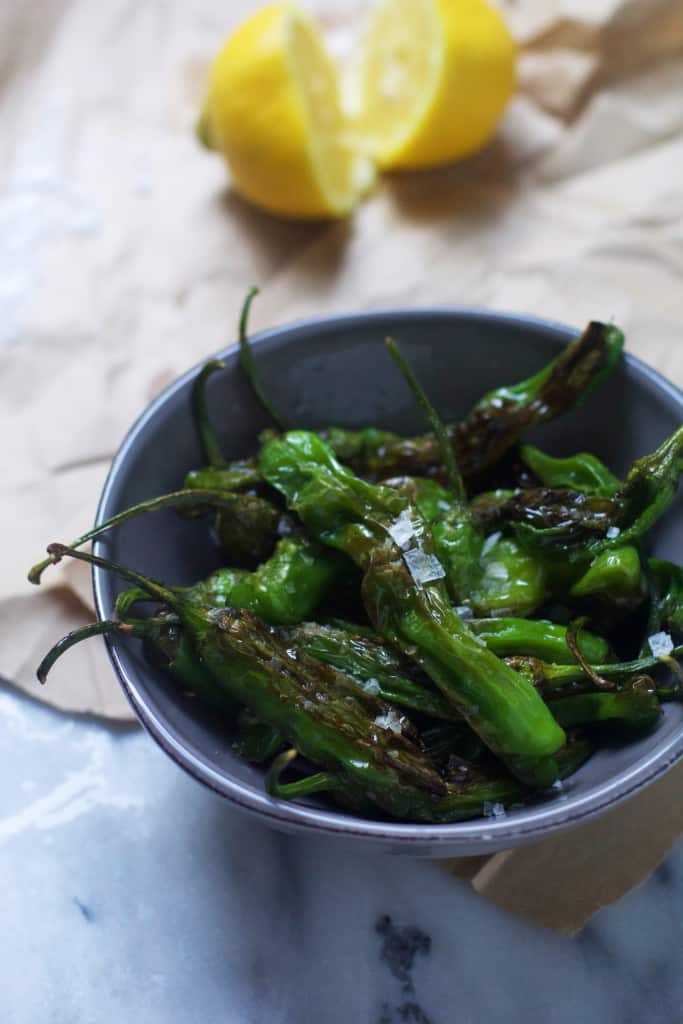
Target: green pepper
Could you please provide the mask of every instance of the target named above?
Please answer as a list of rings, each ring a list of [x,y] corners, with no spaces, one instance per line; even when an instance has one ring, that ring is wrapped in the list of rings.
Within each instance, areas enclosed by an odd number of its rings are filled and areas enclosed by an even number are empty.
[[[387,701],[438,719],[460,718],[459,714],[425,676],[416,677],[415,666],[383,645],[377,637],[372,639],[347,630],[311,623],[301,623],[287,631],[286,636],[294,647],[343,672],[363,689]]]
[[[603,692],[574,695],[552,700],[549,705],[556,719],[565,728],[570,728],[580,725],[596,724],[611,721],[617,721],[632,728],[645,731],[653,727],[661,717],[661,707],[654,688],[632,686],[627,689],[612,693]]]
[[[485,516],[487,523],[511,523],[517,536],[526,548],[539,556],[552,557],[568,562],[584,564],[601,553],[634,543],[642,538],[668,508],[676,490],[681,469],[683,448],[683,427],[681,427],[654,452],[635,461],[630,469],[620,490],[611,497],[583,494],[571,491],[556,491],[544,488],[517,492],[511,497],[503,497],[496,503],[490,494],[472,504],[476,512]]]
[[[582,493],[610,497],[618,493],[622,485],[621,481],[593,454],[583,452],[564,458],[553,457],[530,445],[522,445],[519,450],[520,457],[538,479],[542,486],[561,490],[571,490]]]
[[[530,614],[543,602],[546,590],[545,572],[542,564],[527,553],[514,539],[497,536],[486,537],[464,502],[456,501],[451,493],[436,481],[425,478],[400,478],[389,480],[385,483],[409,499],[430,526],[435,553],[446,571],[446,581],[451,598],[457,605],[467,605],[478,616],[505,614],[523,616]]]
[[[611,373],[620,358],[624,340],[622,332],[614,326],[591,322],[579,338],[572,342],[543,369],[520,383],[492,390],[478,402],[464,421],[448,428],[458,466],[463,476],[472,477],[494,464],[533,426],[547,422],[576,407]],[[442,471],[440,446],[434,434],[385,444],[368,461],[363,470],[375,479],[398,475],[437,475]]]
[[[467,477],[477,475],[496,462],[516,444],[522,434],[535,425],[546,422],[577,406],[612,372],[620,357],[623,345],[623,334],[614,326],[591,322],[579,338],[572,342],[543,369],[520,383],[496,389],[483,397],[465,420],[447,428],[460,471]],[[443,476],[442,454],[438,439],[433,433],[404,439],[390,432],[372,428],[353,430],[329,426],[320,432],[342,463],[347,463],[358,473],[375,480],[397,475],[425,476]],[[252,297],[249,293],[241,319],[240,336],[241,361],[257,399],[275,422],[282,425],[283,419],[266,397],[256,371],[246,335],[245,316]]]
[[[183,485],[185,489],[206,489],[220,491],[239,491],[251,489],[263,483],[255,460],[235,460],[226,467],[207,466],[192,470],[186,475]]]
[[[270,624],[288,624],[298,622],[312,614],[332,586],[348,575],[349,565],[342,555],[329,550],[301,535],[280,539],[272,556],[251,573],[229,568],[218,569],[206,579],[190,586],[172,588],[174,593],[181,595],[187,603],[200,607],[219,609],[230,605],[250,610]],[[120,604],[116,610],[122,611]]]
[[[605,598],[613,605],[628,608],[634,608],[641,604],[645,596],[644,583],[639,552],[632,544],[612,550],[608,550],[596,556],[585,573],[574,583],[569,592],[571,597],[578,598],[594,597]]]
[[[258,720],[247,708],[243,708],[237,717],[238,733],[233,743],[233,748],[242,758],[250,763],[260,764],[270,760],[281,751],[286,742],[280,732],[269,725]],[[214,688],[217,689],[215,681],[213,681]]]
[[[573,664],[575,660],[567,644],[567,632],[565,627],[551,622],[510,617],[473,620],[468,623],[473,633],[486,643],[487,647],[499,656],[525,656],[534,657],[557,664]],[[589,662],[599,663],[607,661],[611,654],[609,645],[603,638],[582,629],[577,638],[579,648]]]
[[[679,635],[683,634],[683,569],[667,561],[656,559],[649,559],[647,565],[647,573],[651,588],[651,606],[646,636],[652,635],[663,630]]]
[[[523,549],[514,538],[494,536],[488,538],[482,551],[481,565],[483,570],[481,578],[465,601],[476,615],[506,616],[515,615],[522,617],[531,614],[542,602],[546,594],[547,586],[546,570],[542,563]]]
[[[310,533],[319,540],[348,554],[364,573],[362,589],[366,611],[378,632],[417,661],[487,744],[519,778],[537,785],[552,784],[558,769],[552,757],[564,744],[564,735],[530,684],[494,656],[471,632],[449,604],[443,581],[445,571],[433,552],[429,528],[422,516],[398,492],[363,481],[338,462],[329,448],[319,437],[307,431],[294,431],[263,446],[260,463],[262,475],[285,496],[288,506],[296,511]]]
[[[517,671],[526,676],[549,701],[556,696],[596,691],[596,677],[613,684],[613,689],[617,690],[627,685],[629,679],[652,672],[662,663],[677,670],[675,661],[683,656],[683,645],[678,645],[667,658],[643,656],[627,662],[613,662],[602,664],[591,664],[588,671],[585,665],[577,663],[570,665],[548,663],[536,657],[514,656],[505,660]],[[659,701],[680,700],[683,696],[682,685],[678,682],[673,685],[656,685],[655,690]]]
[[[231,589],[225,603],[251,610],[269,623],[280,624],[294,623],[308,617],[318,606],[332,586],[348,577],[350,565],[344,557],[302,536],[291,536],[279,541],[271,558],[252,573],[242,576]],[[211,608],[211,602],[206,600],[205,605]]]
[[[320,435],[333,450],[340,461],[352,467],[358,467],[360,471],[381,450],[388,445],[400,443],[401,438],[392,432],[372,427],[359,429],[347,429],[336,427],[329,427],[319,431]]]

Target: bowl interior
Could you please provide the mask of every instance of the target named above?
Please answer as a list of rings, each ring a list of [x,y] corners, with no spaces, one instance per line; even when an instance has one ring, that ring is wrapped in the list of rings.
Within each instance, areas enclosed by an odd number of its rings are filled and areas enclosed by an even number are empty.
[[[304,427],[377,425],[408,434],[425,429],[409,391],[383,347],[387,334],[396,337],[438,409],[447,421],[459,418],[487,389],[523,378],[546,363],[576,332],[556,325],[494,314],[440,310],[360,315],[291,326],[255,338],[256,353],[268,393],[293,424]],[[681,754],[683,729],[683,706],[668,704],[657,729],[637,742],[600,751],[552,799],[508,813],[506,817],[432,827],[368,821],[334,811],[321,803],[287,804],[265,796],[261,771],[244,763],[231,749],[228,728],[174,688],[165,675],[148,664],[137,642],[117,643],[110,648],[119,676],[144,723],[169,754],[199,778],[243,806],[265,814],[284,827],[309,827],[371,837],[399,851],[471,853],[508,846],[591,815],[656,775]],[[529,436],[558,455],[587,449],[604,458],[615,471],[622,472],[632,459],[653,449],[683,420],[683,399],[679,392],[632,358],[625,359],[610,381],[581,408]],[[113,463],[98,512],[99,521],[136,502],[179,487],[186,471],[203,463],[191,418],[190,394],[195,369],[165,390],[134,426]],[[100,544],[97,550],[166,582],[183,585],[200,579],[220,564],[205,521],[185,522],[172,513],[161,512],[127,523]],[[209,380],[211,411],[229,458],[253,453],[258,431],[268,424],[241,376],[234,348],[222,354],[227,368]],[[679,498],[652,538],[652,549],[662,556],[680,560],[683,550],[683,525]],[[109,616],[120,583],[97,569],[94,578],[99,614]]]

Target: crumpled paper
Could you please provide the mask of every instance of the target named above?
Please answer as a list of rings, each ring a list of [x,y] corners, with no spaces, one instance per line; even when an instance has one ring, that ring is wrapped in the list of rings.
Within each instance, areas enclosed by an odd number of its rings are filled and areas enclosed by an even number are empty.
[[[25,573],[51,540],[69,541],[90,525],[109,461],[130,423],[163,386],[191,365],[234,338],[237,313],[247,285],[258,283],[263,290],[251,317],[255,329],[306,316],[386,306],[461,304],[530,312],[575,324],[614,317],[627,331],[628,347],[677,383],[683,383],[683,176],[683,0],[508,0],[501,5],[520,44],[520,94],[511,104],[496,139],[484,152],[458,165],[428,172],[385,176],[351,222],[306,224],[280,222],[242,202],[228,187],[223,163],[198,147],[192,131],[210,60],[225,36],[257,3],[170,0],[164,5],[51,0],[35,6],[14,1],[0,6],[0,132],[6,144],[0,155],[0,431],[3,438],[0,533],[5,540],[0,588],[0,677],[61,708],[125,721],[133,718],[98,642],[81,645],[57,665],[46,688],[37,686],[33,669],[55,637],[93,617],[88,580],[74,568],[50,569],[39,592],[26,583]],[[321,0],[314,5],[338,54],[348,50],[366,4]]]

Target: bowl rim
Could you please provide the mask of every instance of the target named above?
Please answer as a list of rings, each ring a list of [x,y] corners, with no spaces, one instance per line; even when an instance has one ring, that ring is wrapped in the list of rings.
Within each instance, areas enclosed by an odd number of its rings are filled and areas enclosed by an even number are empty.
[[[654,749],[646,759],[585,794],[531,805],[517,812],[515,818],[482,818],[437,825],[355,818],[342,812],[272,798],[265,791],[206,765],[199,751],[181,742],[163,722],[125,668],[112,637],[105,636],[108,654],[123,690],[139,721],[172,760],[196,779],[238,807],[268,820],[271,824],[296,831],[361,838],[385,845],[388,840],[408,848],[426,844],[432,857],[439,844],[447,845],[449,855],[462,847],[465,855],[481,843],[478,853],[509,847],[583,823],[626,799],[653,782],[683,758],[683,728],[669,737],[664,745]],[[256,333],[249,340],[256,346],[314,331],[349,328],[388,320],[476,319],[493,323],[514,323],[548,332],[568,341],[580,332],[564,323],[541,317],[466,306],[431,306],[411,308],[385,308],[368,311],[300,319]],[[110,465],[98,503],[95,524],[100,525],[130,451],[149,423],[172,396],[187,385],[209,359],[232,355],[238,347],[236,342],[205,358],[168,384],[145,408],[126,433]],[[625,351],[623,357],[630,368],[683,409],[683,391],[637,357]],[[92,582],[97,619],[105,619],[104,571],[93,565]]]

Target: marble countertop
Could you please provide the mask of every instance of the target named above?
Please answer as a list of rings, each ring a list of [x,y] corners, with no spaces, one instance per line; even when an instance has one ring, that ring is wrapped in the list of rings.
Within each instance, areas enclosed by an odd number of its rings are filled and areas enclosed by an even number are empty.
[[[0,876],[4,882],[0,999],[2,1024],[117,1024],[128,1019],[151,1024],[305,1024],[500,1024],[672,1024],[682,1018],[683,986],[680,957],[683,922],[683,843],[651,878],[617,905],[599,914],[576,940],[561,938],[508,916],[429,863],[342,851],[328,840],[299,839],[274,832],[233,809],[185,775],[136,727],[107,728],[89,719],[77,720],[2,690],[3,762],[0,820]]]

